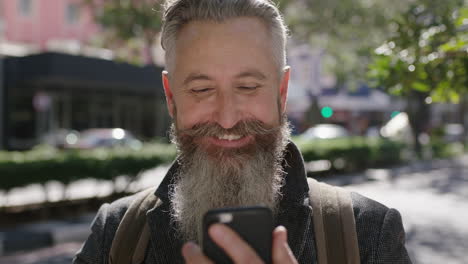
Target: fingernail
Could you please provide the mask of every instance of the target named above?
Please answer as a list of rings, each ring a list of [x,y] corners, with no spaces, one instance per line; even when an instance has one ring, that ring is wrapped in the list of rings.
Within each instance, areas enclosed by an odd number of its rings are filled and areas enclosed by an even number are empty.
[[[276,227],[274,231],[276,239],[277,238],[278,238],[283,241],[287,241],[287,229],[283,226],[280,226]]]
[[[195,243],[191,242],[187,242],[186,245],[187,250],[190,255],[192,255],[198,253],[198,247]]]
[[[277,226],[276,229],[277,231],[286,232],[286,228],[284,226],[280,225],[281,226]]]
[[[217,224],[213,224],[210,228],[209,232],[211,236],[215,236],[218,237],[222,235],[222,229],[221,225]]]

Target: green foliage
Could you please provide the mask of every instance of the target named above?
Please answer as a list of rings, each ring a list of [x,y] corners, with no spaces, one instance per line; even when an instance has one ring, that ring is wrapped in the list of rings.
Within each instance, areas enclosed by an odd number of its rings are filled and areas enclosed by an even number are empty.
[[[462,155],[465,150],[463,144],[459,142],[455,142],[449,143],[443,141],[437,140],[431,142],[429,146],[431,150],[433,159],[434,158],[443,158],[443,159],[456,157],[457,156]]]
[[[61,151],[50,148],[40,148],[26,152],[0,152],[0,190],[6,190],[34,183],[42,184],[53,180],[66,184],[80,179],[91,178],[106,180],[112,180],[121,175],[127,175],[131,177],[137,176],[139,172],[146,170],[171,161],[175,156],[175,148],[168,144],[155,144],[146,145],[138,151],[129,149],[98,149],[86,151]]]
[[[324,160],[328,160],[332,162],[339,160],[345,161],[345,166],[342,168],[334,168],[339,170],[354,171],[372,167],[393,165],[401,162],[400,153],[404,147],[403,144],[379,138],[375,139],[360,137],[355,137],[351,138],[345,138],[321,140],[307,140],[303,138],[296,138],[295,140],[302,152],[305,161]]]
[[[395,95],[405,97],[407,101],[407,110],[409,120],[414,136],[414,147],[417,154],[422,156],[422,146],[417,139],[420,134],[425,131],[430,120],[430,106],[425,102],[436,102],[445,101],[458,103],[468,92],[468,39],[467,35],[468,25],[467,8],[464,0],[448,0],[444,1],[422,0],[414,0],[406,11],[392,20],[396,26],[396,30],[375,52],[373,60],[369,67],[368,76],[374,86],[382,88]]]
[[[97,21],[106,28],[115,30],[116,34],[123,39],[130,39],[136,37],[154,38],[156,33],[158,32],[162,24],[160,13],[155,10],[155,1],[116,0],[105,1],[101,10],[97,15]]]
[[[445,132],[443,127],[438,127],[433,130],[430,137],[430,141],[427,147],[430,148],[431,153],[433,158],[451,158],[463,154],[466,150],[463,148],[467,146],[464,142],[459,142],[447,141],[447,139],[444,139]]]
[[[324,52],[324,71],[336,75],[339,84],[346,84],[351,87],[364,79],[372,50],[383,42],[395,29],[395,25],[390,22],[391,18],[406,8],[408,4],[408,0],[395,0],[390,4],[385,0],[328,0],[290,1],[279,0],[280,5],[284,11],[286,20],[292,30],[293,41],[301,43],[310,43],[313,48]]]
[[[131,50],[131,46],[140,41],[143,42],[143,47],[136,47],[136,49],[144,50],[149,54],[146,54],[145,62],[149,64],[153,64],[152,56],[150,51],[162,26],[162,13],[160,5],[162,1],[154,0],[82,0],[84,5],[88,6],[93,12],[95,21],[102,26],[107,34],[102,35],[107,38],[104,46],[111,47],[114,45],[127,46]],[[131,51],[127,56],[129,61],[135,60],[134,55]]]
[[[403,96],[408,96],[414,91],[429,94],[434,101],[445,101],[458,102],[461,94],[468,92],[468,32],[467,28],[468,22],[468,12],[463,0],[434,1],[430,0],[418,0],[413,3],[406,12],[392,21],[398,26],[396,32],[385,43],[375,50],[375,55],[369,69],[368,76],[373,82],[374,86],[379,86],[396,95]]]

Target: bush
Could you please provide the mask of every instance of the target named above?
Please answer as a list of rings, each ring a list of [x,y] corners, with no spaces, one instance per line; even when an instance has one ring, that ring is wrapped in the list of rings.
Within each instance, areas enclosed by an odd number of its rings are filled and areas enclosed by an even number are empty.
[[[450,142],[436,141],[432,141],[429,146],[431,149],[433,158],[442,158],[442,159],[455,157],[456,156],[461,155],[465,152],[466,152],[465,148],[467,148],[460,142]]]
[[[50,181],[57,181],[66,184],[80,179],[91,178],[103,180],[114,180],[117,176],[124,175],[135,177],[140,172],[171,161],[176,157],[176,153],[174,145],[156,142],[146,144],[138,151],[127,149],[101,149],[76,151],[69,151],[59,150],[47,147],[41,147],[25,152],[0,152],[0,190],[8,191],[13,188],[35,183],[44,184]],[[400,161],[401,144],[381,139],[369,139],[356,137],[350,138],[327,140],[304,140],[299,138],[295,139],[304,156],[305,161],[328,160],[334,164],[336,170],[349,171],[354,171],[374,166],[385,166],[394,164]],[[338,166],[341,160],[342,167]]]
[[[62,151],[46,147],[42,147],[26,152],[0,152],[0,189],[7,191],[13,188],[23,186],[34,183],[42,184],[54,180],[66,184],[76,180],[87,178],[93,178],[107,180],[111,180],[120,175],[127,175],[134,178],[140,172],[171,161],[175,156],[175,149],[172,145],[155,143],[146,145],[141,150],[121,149],[101,149],[76,151]]]
[[[384,139],[376,138],[353,137],[349,138],[307,140],[303,138],[297,138],[295,139],[303,155],[305,161],[324,160],[328,160],[334,165],[334,169],[340,171],[356,171],[371,167],[382,166],[388,166],[396,164],[401,161],[401,151],[405,148],[403,144]]]

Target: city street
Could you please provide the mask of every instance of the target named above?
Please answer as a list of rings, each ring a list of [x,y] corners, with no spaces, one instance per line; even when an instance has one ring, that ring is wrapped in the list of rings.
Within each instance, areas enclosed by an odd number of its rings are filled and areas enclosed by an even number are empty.
[[[407,235],[407,247],[414,263],[435,264],[443,263],[448,264],[461,264],[468,263],[468,226],[466,222],[468,218],[468,154],[462,157],[450,160],[441,160],[429,162],[422,162],[390,169],[372,169],[360,174],[344,175],[320,179],[333,184],[340,185],[374,199],[390,207],[398,209],[402,215]],[[24,252],[0,258],[0,264],[15,263],[21,264],[44,263],[70,263],[73,253],[80,247],[80,243],[67,242],[51,248],[37,250],[32,252]]]
[[[376,170],[366,172],[367,179],[372,180],[356,184],[352,184],[346,187],[381,202],[390,207],[398,209],[402,215],[407,235],[407,247],[414,263],[432,263],[461,264],[468,263],[468,227],[467,223],[468,215],[468,155],[464,157],[448,161],[436,161],[429,163],[415,165],[392,170]],[[343,178],[333,180],[342,183]]]

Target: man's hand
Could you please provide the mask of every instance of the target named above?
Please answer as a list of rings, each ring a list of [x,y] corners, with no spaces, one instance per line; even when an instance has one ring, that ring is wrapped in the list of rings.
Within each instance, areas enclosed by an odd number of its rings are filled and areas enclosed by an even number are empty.
[[[232,259],[234,263],[264,263],[261,259],[251,247],[236,234],[233,230],[226,226],[221,224],[214,224],[208,229],[209,234],[215,243],[223,249],[226,253]],[[298,263],[291,251],[287,242],[287,230],[282,226],[278,226],[273,232],[273,238],[272,253],[273,263]],[[182,249],[182,253],[186,263],[214,263],[204,255],[199,246],[191,242],[187,242]]]

